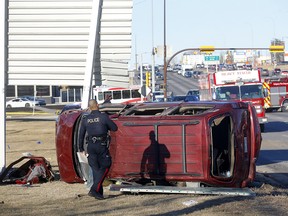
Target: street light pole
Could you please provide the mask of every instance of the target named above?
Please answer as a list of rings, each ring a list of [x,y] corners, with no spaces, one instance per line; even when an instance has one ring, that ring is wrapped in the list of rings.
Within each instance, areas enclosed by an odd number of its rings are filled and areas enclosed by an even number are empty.
[[[151,4],[152,16],[151,15],[152,23],[152,75],[151,73],[152,79],[152,92],[155,92],[155,58],[154,43],[154,13],[153,0],[151,0]]]
[[[166,0],[164,0],[164,101],[167,101],[167,70],[166,55]]]

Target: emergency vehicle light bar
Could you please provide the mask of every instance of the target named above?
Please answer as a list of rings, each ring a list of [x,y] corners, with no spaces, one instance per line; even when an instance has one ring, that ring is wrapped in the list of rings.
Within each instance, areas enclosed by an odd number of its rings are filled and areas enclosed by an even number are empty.
[[[258,80],[254,79],[246,79],[240,78],[236,80],[228,80],[223,82],[226,84],[244,84],[246,82],[258,82]]]

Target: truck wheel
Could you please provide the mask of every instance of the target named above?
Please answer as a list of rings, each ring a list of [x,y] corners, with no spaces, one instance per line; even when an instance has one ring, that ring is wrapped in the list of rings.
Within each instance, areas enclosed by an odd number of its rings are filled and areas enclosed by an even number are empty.
[[[285,112],[286,111],[287,113],[288,109],[288,101],[286,101],[282,104],[281,108],[281,112]]]
[[[265,131],[265,125],[264,124],[260,124],[260,129],[262,133]]]
[[[12,106],[11,105],[7,105],[7,108],[12,108]]]
[[[30,105],[31,104],[27,103],[26,102],[25,107],[30,107]]]

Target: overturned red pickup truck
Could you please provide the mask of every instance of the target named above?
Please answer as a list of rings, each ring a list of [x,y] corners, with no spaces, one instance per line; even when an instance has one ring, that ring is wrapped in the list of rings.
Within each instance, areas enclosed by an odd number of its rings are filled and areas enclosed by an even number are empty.
[[[113,161],[108,177],[113,180],[138,181],[142,179],[157,180],[163,180],[169,182],[195,182],[205,186],[234,187],[244,187],[254,179],[256,171],[256,161],[261,147],[261,132],[255,108],[250,103],[238,102],[209,102],[199,101],[191,102],[143,103],[124,107],[124,105],[117,106],[113,105],[101,108],[102,112],[107,112],[118,126],[118,132],[111,132],[110,151]],[[80,110],[68,110],[60,115],[57,123],[56,136],[56,146],[60,175],[62,180],[69,183],[76,182],[83,182],[83,168],[77,156],[79,150],[78,141],[78,136],[81,120],[87,112]]]

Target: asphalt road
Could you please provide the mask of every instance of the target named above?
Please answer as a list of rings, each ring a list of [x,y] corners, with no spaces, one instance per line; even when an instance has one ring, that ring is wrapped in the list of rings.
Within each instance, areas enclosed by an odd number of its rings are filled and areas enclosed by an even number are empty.
[[[269,121],[265,126],[265,131],[262,135],[262,144],[260,153],[259,158],[257,162],[257,171],[263,173],[277,182],[282,185],[288,187],[288,126],[288,112],[274,112],[270,113],[267,113],[268,121]]]
[[[189,89],[193,89],[198,88],[198,80],[193,78],[186,78],[181,75],[180,75],[175,72],[170,72],[168,73],[167,74],[167,86],[168,86],[167,90],[173,92],[173,95],[186,95]]]

